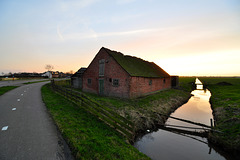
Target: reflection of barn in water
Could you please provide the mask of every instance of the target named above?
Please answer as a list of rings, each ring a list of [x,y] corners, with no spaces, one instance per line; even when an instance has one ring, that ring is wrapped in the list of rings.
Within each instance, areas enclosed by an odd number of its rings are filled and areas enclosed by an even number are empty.
[[[78,88],[82,89],[83,79],[83,74],[87,68],[80,68],[73,76],[72,74],[71,81],[71,82],[74,88]]]

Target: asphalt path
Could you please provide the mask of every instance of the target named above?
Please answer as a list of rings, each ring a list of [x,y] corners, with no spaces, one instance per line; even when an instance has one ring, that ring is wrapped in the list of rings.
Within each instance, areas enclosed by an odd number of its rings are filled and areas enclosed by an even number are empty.
[[[41,86],[49,82],[42,82],[40,83],[35,83],[21,86],[4,94],[5,95],[0,96],[0,160],[58,160],[73,159],[70,150],[68,146],[57,129],[44,104],[42,101],[41,92]]]
[[[25,85],[22,83],[32,82],[39,81],[48,80],[46,79],[31,79],[27,80],[14,80],[0,81],[0,87],[7,86],[18,86]]]

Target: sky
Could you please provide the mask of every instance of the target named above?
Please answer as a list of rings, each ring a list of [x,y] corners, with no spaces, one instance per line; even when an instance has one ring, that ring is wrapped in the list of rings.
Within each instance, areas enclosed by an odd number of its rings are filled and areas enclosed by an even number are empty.
[[[45,66],[48,64],[55,66],[53,70],[58,71],[67,72],[71,71],[75,72],[81,67],[87,67],[98,52],[102,46],[120,52],[124,54],[138,57],[157,64],[171,75],[190,76],[240,76],[240,0],[120,0],[13,0],[0,0],[0,74],[12,72],[36,72],[40,73],[46,71]]]

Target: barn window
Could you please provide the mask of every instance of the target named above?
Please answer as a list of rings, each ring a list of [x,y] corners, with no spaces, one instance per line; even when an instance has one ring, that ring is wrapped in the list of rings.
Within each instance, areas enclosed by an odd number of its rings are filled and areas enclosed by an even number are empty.
[[[105,60],[106,59],[103,59],[99,60],[99,76],[104,76]]]
[[[90,85],[92,83],[91,79],[87,79],[88,84]]]
[[[165,77],[163,80],[163,83],[166,83]]]
[[[152,80],[149,80],[149,85],[152,85]]]
[[[113,79],[113,86],[119,86],[119,79]]]

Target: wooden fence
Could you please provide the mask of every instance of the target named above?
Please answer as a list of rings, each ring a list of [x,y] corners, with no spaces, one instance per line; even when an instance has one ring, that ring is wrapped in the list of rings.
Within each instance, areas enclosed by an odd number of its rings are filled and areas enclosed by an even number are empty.
[[[135,128],[133,123],[120,115],[113,111],[109,108],[99,104],[98,103],[91,100],[86,96],[82,93],[72,89],[73,88],[69,88],[58,85],[57,86],[53,80],[52,83],[52,87],[54,90],[62,95],[79,106],[83,107],[84,109],[94,115],[99,119],[126,137],[131,142],[133,142],[135,137]]]

